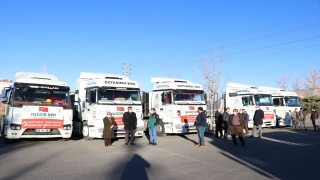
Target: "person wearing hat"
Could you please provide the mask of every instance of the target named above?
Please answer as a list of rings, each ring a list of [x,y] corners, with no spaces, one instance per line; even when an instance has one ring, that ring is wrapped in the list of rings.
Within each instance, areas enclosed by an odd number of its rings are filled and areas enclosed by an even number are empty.
[[[312,122],[314,129],[314,131],[318,131],[316,130],[320,131],[317,120],[319,119],[319,114],[317,110],[316,111],[316,107],[313,107],[312,110],[311,114],[310,119]]]

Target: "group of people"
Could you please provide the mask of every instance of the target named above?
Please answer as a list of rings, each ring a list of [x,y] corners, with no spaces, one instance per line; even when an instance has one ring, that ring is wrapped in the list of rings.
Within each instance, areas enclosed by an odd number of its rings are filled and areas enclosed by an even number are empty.
[[[136,113],[132,111],[132,107],[128,107],[128,111],[123,114],[123,116],[122,121],[124,125],[125,135],[125,145],[135,145],[134,140],[134,136],[137,125],[137,120]],[[112,142],[111,141],[114,137],[114,132],[115,120],[112,116],[112,112],[107,112],[107,116],[103,119],[104,127],[102,138],[104,138],[105,142],[104,140],[105,147],[112,146]],[[156,114],[156,112],[155,108],[151,108],[151,111],[148,124],[149,136],[150,136],[149,141],[149,145],[157,145],[157,138],[156,129],[160,119],[158,114]]]
[[[231,134],[232,140],[235,146],[239,145],[235,137],[238,136],[240,142],[243,147],[245,146],[245,141],[243,137],[243,132],[245,129],[245,134],[249,134],[248,128],[249,116],[247,112],[243,109],[233,109],[233,113],[230,115],[230,109],[228,106],[223,114],[220,107],[215,113],[215,119],[216,127],[215,138],[223,138],[228,141],[228,135]],[[137,124],[137,118],[135,112],[132,111],[132,107],[128,107],[128,111],[123,114],[122,122],[124,123],[125,135],[125,145],[134,145],[134,132],[136,128]],[[205,147],[204,133],[207,125],[207,116],[202,107],[198,107],[198,114],[194,124],[197,127],[198,143],[194,145],[200,147]],[[111,112],[108,112],[106,117],[103,119],[104,125],[104,129],[102,137],[105,139],[105,146],[107,147],[112,145],[111,139],[114,138],[114,131],[115,121],[113,117]],[[155,108],[151,108],[151,112],[149,118],[148,126],[149,134],[149,145],[157,145],[157,137],[156,128],[160,121],[159,115],[156,112]],[[258,138],[262,138],[262,128],[264,115],[264,111],[260,109],[260,105],[256,105],[256,110],[253,117],[253,127],[252,132],[249,138],[255,137],[256,130],[258,127],[259,131]],[[305,125],[306,115],[306,111],[297,108],[291,113],[292,121],[292,129],[296,130],[299,123],[302,130],[302,123],[306,131],[307,129]],[[319,118],[319,113],[317,112],[315,107],[313,107],[310,118],[312,122],[315,131],[320,131],[320,129],[317,121]]]
[[[302,108],[300,108],[300,112],[298,108],[294,108],[296,109],[292,112],[291,113],[292,126],[292,130],[296,131],[299,123],[300,125],[300,129],[308,130],[305,125],[305,123],[307,116],[307,112]],[[311,113],[310,119],[312,122],[312,126],[313,124],[314,131],[320,131],[318,123],[319,115],[318,110],[317,112],[316,107],[313,107]]]
[[[230,108],[228,107],[223,114],[220,107],[215,113],[215,121],[216,127],[215,138],[224,138],[226,141],[230,132],[232,139],[235,146],[239,145],[236,140],[236,135],[238,135],[240,141],[242,146],[245,146],[245,142],[243,138],[243,130],[245,130],[245,134],[249,134],[248,129],[249,116],[246,111],[242,108],[238,113],[238,109],[234,109],[232,114],[230,116]],[[302,130],[302,124],[305,130],[307,130],[305,122],[307,115],[306,111],[302,108],[299,109],[295,107],[295,111],[291,112],[292,126],[292,130],[296,130],[299,123]],[[256,110],[254,114],[253,121],[253,125],[252,134],[248,137],[250,138],[254,137],[257,127],[259,130],[259,134],[258,138],[262,138],[262,128],[264,115],[264,111],[261,110],[259,105],[256,105]],[[315,131],[320,131],[319,124],[318,126],[319,114],[317,110],[316,112],[316,107],[313,107],[310,118],[312,122]],[[224,129],[224,134],[223,132]]]
[[[232,140],[235,146],[239,145],[238,144],[236,138],[237,134],[240,142],[243,147],[245,146],[245,142],[243,136],[243,130],[245,130],[245,134],[249,134],[248,127],[249,120],[249,116],[247,112],[243,109],[237,110],[239,109],[233,109],[233,114],[230,114],[230,109],[228,106],[223,114],[220,107],[219,107],[215,113],[215,120],[216,128],[215,137],[218,138],[223,138],[228,141],[228,136],[230,132],[232,139]],[[252,131],[252,134],[248,137],[254,137],[257,126],[259,129],[259,134],[258,138],[262,138],[262,127],[264,115],[264,112],[261,110],[259,105],[257,105],[256,108],[253,119],[254,123],[254,127]],[[223,132],[224,129],[224,134]]]

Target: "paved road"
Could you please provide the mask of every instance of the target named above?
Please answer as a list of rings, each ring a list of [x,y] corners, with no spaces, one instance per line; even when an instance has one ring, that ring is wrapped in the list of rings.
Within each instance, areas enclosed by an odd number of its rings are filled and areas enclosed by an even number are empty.
[[[314,179],[319,179],[320,157],[320,132],[308,131],[300,131],[294,132],[288,128],[264,129],[264,139],[250,138],[245,139],[247,144],[245,148],[233,146],[231,141],[225,141],[218,139],[214,139],[212,135],[206,135],[206,148],[193,147],[193,142],[197,139],[196,133],[183,136],[172,135],[159,138],[159,146],[148,146],[146,137],[136,139],[136,146],[125,146],[123,139],[116,141],[113,147],[103,147],[103,140],[85,140],[74,137],[69,141],[47,140],[24,140],[7,145],[0,136],[0,179],[104,179],[117,180],[134,179],[145,180],[164,179],[168,180],[177,179],[220,179],[224,180],[237,179]]]

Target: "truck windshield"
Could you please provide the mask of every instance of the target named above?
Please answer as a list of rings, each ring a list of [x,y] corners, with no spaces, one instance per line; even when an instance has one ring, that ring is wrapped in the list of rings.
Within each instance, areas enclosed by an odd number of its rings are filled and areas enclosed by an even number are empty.
[[[101,101],[141,101],[140,98],[140,92],[138,91],[127,91],[109,90],[100,90],[98,94],[98,100]]]
[[[174,94],[174,100],[177,101],[204,101],[204,93],[203,91],[187,90],[180,90],[182,91],[177,90],[179,91],[174,91],[173,96]]]
[[[254,96],[255,98],[256,105],[267,106],[273,106],[273,103],[271,95],[265,95],[259,94],[261,95],[256,95]]]
[[[287,96],[286,98],[285,96],[285,101],[287,106],[292,107],[300,107],[300,105],[299,98],[294,96]]]
[[[65,90],[58,90],[44,89],[25,87],[18,87],[14,89],[13,94],[13,105],[14,107],[18,107],[24,105],[31,105],[52,106],[52,105],[56,106],[60,106],[66,108],[71,108],[70,104],[69,91]]]

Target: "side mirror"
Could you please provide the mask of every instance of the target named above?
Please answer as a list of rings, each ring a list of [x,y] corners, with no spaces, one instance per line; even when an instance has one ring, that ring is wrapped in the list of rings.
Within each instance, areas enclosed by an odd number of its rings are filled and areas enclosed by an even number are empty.
[[[1,101],[3,103],[7,103],[8,101],[8,99],[6,98],[2,98]]]
[[[204,93],[204,101],[207,101],[207,95],[208,94]]]

